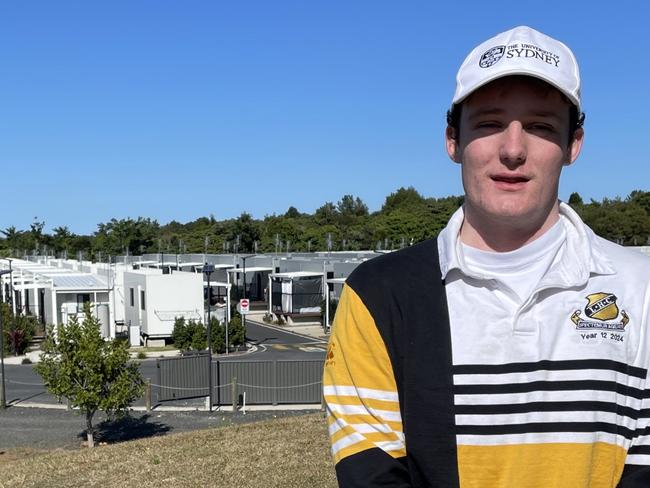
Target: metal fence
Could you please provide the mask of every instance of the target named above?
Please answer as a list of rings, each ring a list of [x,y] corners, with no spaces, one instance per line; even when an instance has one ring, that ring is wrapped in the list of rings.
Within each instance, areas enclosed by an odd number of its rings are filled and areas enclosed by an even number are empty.
[[[200,355],[159,359],[157,361],[157,397],[159,401],[208,396],[208,358],[207,354]]]
[[[272,360],[268,361],[212,360],[213,403],[217,405],[229,405],[233,403],[233,392],[237,402],[241,403],[240,398],[245,394],[246,404],[295,404],[322,403],[322,378],[323,360]],[[157,391],[158,401],[164,401],[208,396],[208,361],[206,355],[197,356],[157,359],[158,372]]]

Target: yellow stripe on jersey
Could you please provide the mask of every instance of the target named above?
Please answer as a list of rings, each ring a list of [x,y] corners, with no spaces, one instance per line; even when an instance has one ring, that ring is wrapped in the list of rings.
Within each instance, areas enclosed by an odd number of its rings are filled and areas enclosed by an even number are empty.
[[[463,488],[545,488],[549,486],[581,487],[590,488],[615,488],[620,478],[624,465],[626,452],[623,448],[610,444],[600,442],[596,443],[557,443],[478,446],[474,445],[458,445],[458,460],[460,484]]]
[[[365,450],[378,447],[396,458],[406,455],[396,383],[386,347],[376,327],[374,320],[357,294],[349,286],[345,286],[336,313],[326,359],[323,380],[325,401],[327,405],[330,435],[335,462]]]

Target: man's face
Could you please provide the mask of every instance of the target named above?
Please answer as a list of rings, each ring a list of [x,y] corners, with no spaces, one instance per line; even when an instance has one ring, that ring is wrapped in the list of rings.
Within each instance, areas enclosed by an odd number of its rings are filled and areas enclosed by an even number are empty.
[[[563,166],[572,163],[578,156],[582,142],[582,130],[577,131],[575,138],[569,143],[569,103],[559,91],[536,79],[518,76],[499,79],[478,90],[463,102],[458,138],[451,128],[447,128],[447,149],[451,158],[462,165],[462,179],[465,191],[465,209],[476,218],[502,223],[523,229],[543,225],[557,206],[559,178]]]

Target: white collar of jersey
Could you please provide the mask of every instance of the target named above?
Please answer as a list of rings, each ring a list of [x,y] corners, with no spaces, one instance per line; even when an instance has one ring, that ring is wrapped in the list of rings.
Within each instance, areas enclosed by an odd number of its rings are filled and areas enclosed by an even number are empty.
[[[566,232],[566,248],[561,258],[551,268],[543,280],[546,284],[557,284],[565,286],[578,286],[587,282],[590,274],[596,274],[607,275],[615,273],[610,260],[602,250],[592,230],[584,223],[573,209],[567,204],[560,202],[559,208],[561,220],[565,226]],[[457,269],[466,276],[478,279],[486,279],[470,270],[465,261],[461,249],[461,244],[458,238],[464,217],[464,212],[462,206],[452,216],[447,225],[440,233],[438,237],[438,245],[441,271],[443,281],[452,269]]]

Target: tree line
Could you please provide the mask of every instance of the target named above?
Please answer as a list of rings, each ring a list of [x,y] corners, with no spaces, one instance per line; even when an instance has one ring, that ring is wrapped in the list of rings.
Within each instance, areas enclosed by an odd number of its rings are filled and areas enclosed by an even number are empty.
[[[399,189],[387,196],[380,210],[370,213],[368,207],[359,197],[345,195],[337,202],[327,202],[311,214],[303,213],[291,205],[284,214],[267,215],[262,219],[255,219],[245,211],[235,219],[218,220],[212,215],[186,223],[172,221],[164,225],[145,217],[117,219],[98,224],[96,231],[90,235],[76,235],[66,226],[55,227],[50,234],[44,231],[45,223],[35,218],[28,229],[20,230],[13,226],[0,231],[0,255],[44,254],[105,261],[109,256],[154,253],[246,253],[338,251],[345,250],[385,250],[401,248],[437,235],[453,213],[463,202],[463,196],[452,196],[440,198],[425,198],[413,187]],[[572,193],[568,202],[594,231],[605,238],[626,245],[647,245],[650,237],[650,192],[635,190],[625,198],[605,198],[601,201],[592,200],[585,203],[579,193]]]

